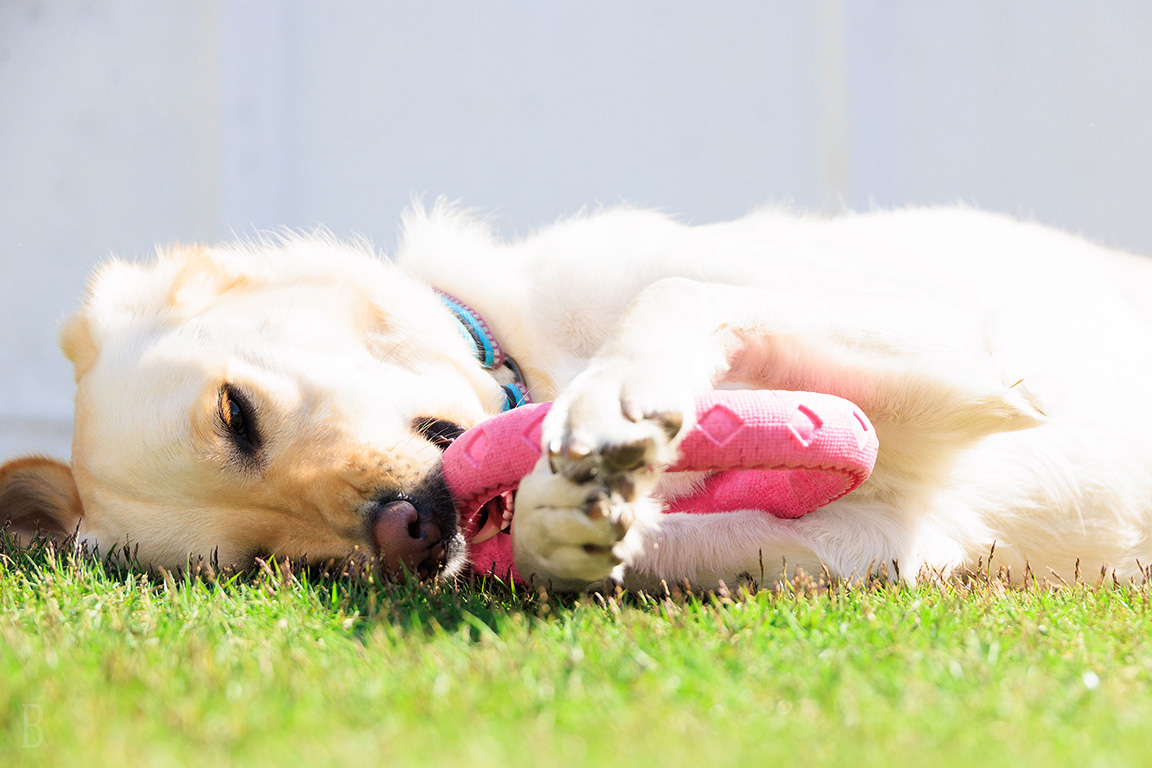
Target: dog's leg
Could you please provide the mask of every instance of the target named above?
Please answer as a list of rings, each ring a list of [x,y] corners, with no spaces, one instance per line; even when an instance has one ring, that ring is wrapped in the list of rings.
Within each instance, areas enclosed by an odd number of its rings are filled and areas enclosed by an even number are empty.
[[[619,573],[655,537],[644,533],[660,521],[660,504],[651,497],[664,468],[675,459],[677,442],[690,423],[694,395],[727,380],[753,387],[816,390],[852,399],[878,424],[890,429],[892,462],[884,463],[885,437],[877,473],[901,475],[892,485],[910,486],[942,453],[941,444],[959,444],[993,432],[1032,427],[1044,418],[1024,394],[998,375],[986,331],[967,313],[940,307],[877,305],[825,308],[794,295],[670,278],[648,287],[630,306],[610,339],[558,399],[543,425],[544,458],[519,487],[513,537],[518,571],[524,576],[562,588],[577,588]]]
[[[620,573],[619,566],[632,560],[642,547],[644,530],[660,519],[661,506],[652,496],[663,469],[675,459],[677,438],[687,429],[695,393],[709,388],[724,360],[724,352],[712,349],[709,320],[680,318],[666,308],[691,305],[702,286],[687,280],[663,280],[639,294],[607,342],[556,401],[543,426],[544,456],[534,471],[522,480],[517,496],[513,538],[517,567],[522,575],[558,589],[575,589]],[[658,346],[669,338],[682,348],[673,351]],[[669,327],[661,315],[672,314],[678,327]]]

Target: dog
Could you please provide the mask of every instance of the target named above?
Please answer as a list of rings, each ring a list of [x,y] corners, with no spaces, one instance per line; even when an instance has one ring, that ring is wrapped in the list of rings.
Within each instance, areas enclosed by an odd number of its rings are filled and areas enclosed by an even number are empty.
[[[359,556],[376,559],[383,571],[452,576],[465,566],[468,551],[440,472],[441,452],[459,433],[525,397],[556,402],[542,426],[544,457],[521,482],[511,518],[516,567],[526,579],[573,591],[612,577],[645,589],[662,581],[713,586],[784,564],[851,580],[885,563],[902,579],[974,569],[992,552],[1011,579],[1102,568],[1125,580],[1152,563],[1152,263],[1043,226],[963,208],[880,211],[826,218],[769,208],[727,223],[690,226],[657,212],[620,207],[572,217],[511,243],[497,238],[481,218],[441,203],[406,211],[396,261],[327,234],[293,235],[224,245],[162,247],[151,264],[111,261],[98,270],[82,307],[62,326],[61,347],[74,366],[77,386],[71,463],[29,456],[0,466],[0,517],[21,537],[40,531],[171,569],[202,556],[241,566],[267,554],[314,560]],[[858,490],[805,517],[786,521],[753,509],[709,515],[661,514],[662,504],[694,482],[663,475],[692,419],[694,396],[713,387],[806,390],[841,396],[860,406],[874,424],[881,445],[873,475]],[[514,363],[480,360],[487,349]]]

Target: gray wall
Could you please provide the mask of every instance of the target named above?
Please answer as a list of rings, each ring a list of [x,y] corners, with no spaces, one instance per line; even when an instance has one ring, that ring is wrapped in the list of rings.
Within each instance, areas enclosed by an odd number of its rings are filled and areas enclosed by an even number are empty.
[[[522,233],[590,203],[634,202],[706,221],[735,216],[769,201],[822,210],[960,201],[1048,222],[1117,246],[1152,254],[1152,4],[1145,2],[806,2],[382,2],[253,0],[246,2],[127,3],[116,0],[2,0],[0,9],[0,457],[30,449],[67,455],[72,382],[54,343],[59,320],[76,304],[90,268],[108,253],[145,257],[157,242],[218,239],[260,228],[327,226],[338,234],[362,234],[391,249],[399,211],[414,194],[449,196],[494,213],[505,234]]]

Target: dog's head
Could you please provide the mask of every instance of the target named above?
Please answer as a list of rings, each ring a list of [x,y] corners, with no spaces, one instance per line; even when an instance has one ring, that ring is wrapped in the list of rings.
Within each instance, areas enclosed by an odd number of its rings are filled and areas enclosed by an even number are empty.
[[[22,459],[0,467],[0,513],[19,533],[42,529],[71,535],[104,551],[127,546],[143,563],[177,568],[196,556],[242,565],[263,552],[319,560],[359,553],[377,556],[387,570],[458,569],[464,556],[455,513],[440,474],[440,452],[459,432],[501,408],[504,393],[482,368],[448,312],[430,289],[366,249],[319,236],[223,248],[167,248],[147,267],[113,261],[98,272],[85,305],[64,325],[60,343],[75,367],[77,390],[71,467],[45,459]]]

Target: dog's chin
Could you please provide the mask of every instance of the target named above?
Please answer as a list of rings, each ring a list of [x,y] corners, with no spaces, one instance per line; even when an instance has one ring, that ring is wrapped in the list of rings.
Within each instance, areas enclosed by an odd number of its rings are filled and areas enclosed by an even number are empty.
[[[394,577],[405,574],[412,575],[421,580],[440,578],[451,578],[462,573],[467,563],[467,546],[463,535],[459,530],[448,536],[442,536],[432,548],[428,555],[417,562],[405,562],[400,568],[377,554],[377,561],[385,574]]]
[[[445,554],[438,571],[434,575],[438,577],[451,578],[461,574],[467,565],[467,546],[462,532],[458,531],[445,542]]]

